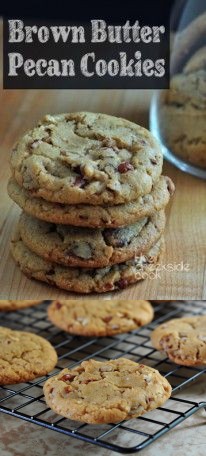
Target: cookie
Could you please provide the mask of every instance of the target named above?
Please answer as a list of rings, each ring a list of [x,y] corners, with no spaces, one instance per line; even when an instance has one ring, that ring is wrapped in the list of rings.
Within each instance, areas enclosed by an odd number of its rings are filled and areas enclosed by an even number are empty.
[[[36,219],[24,213],[21,214],[19,225],[20,235],[25,245],[32,251],[43,258],[50,261],[71,267],[76,266],[88,268],[99,268],[129,260],[135,256],[140,255],[149,250],[158,240],[164,231],[165,225],[165,217],[164,210],[148,218],[144,218],[132,225],[120,228],[112,229],[100,229],[76,227],[53,224]]]
[[[54,368],[57,362],[57,356],[56,352],[50,343],[41,337],[31,333],[19,331],[14,331],[8,328],[0,327],[0,385],[12,384],[16,383],[27,382],[47,374]]]
[[[197,71],[185,74],[183,73],[175,75],[171,80],[170,90],[166,91],[166,103],[177,108],[184,108],[194,113],[194,109],[198,109],[199,111],[204,113],[206,106],[206,69],[198,69]]]
[[[57,300],[52,302],[48,309],[48,316],[52,323],[67,332],[74,334],[91,337],[99,337],[108,336],[128,332],[138,328],[152,321],[154,313],[151,305],[148,301],[138,300],[103,300]]]
[[[206,70],[200,69],[190,73],[177,75],[171,79],[171,89],[162,95],[162,104],[160,112],[160,126],[162,138],[169,149],[179,156],[185,161],[193,164],[199,167],[206,168],[206,132],[205,128],[206,118]]]
[[[14,176],[19,185],[29,192],[32,197],[39,197],[52,202],[75,204],[86,203],[91,205],[114,204],[125,203],[135,200],[140,196],[150,193],[153,185],[158,179],[162,170],[162,153],[159,145],[149,131],[127,120],[103,114],[81,112],[51,116],[47,114],[38,126],[24,135],[14,149],[11,158],[11,168]]]
[[[27,277],[36,279],[58,287],[67,290],[85,294],[95,292],[99,293],[123,289],[130,285],[150,276],[155,269],[155,265],[163,249],[163,239],[160,239],[155,246],[151,248],[147,254],[135,258],[119,265],[115,265],[100,269],[70,268],[47,261],[38,256],[27,248],[23,242],[17,230],[11,243],[11,252],[15,260]]]
[[[206,46],[204,46],[197,50],[193,56],[189,59],[184,68],[183,71],[186,74],[197,71],[201,69],[202,69],[206,70]]]
[[[201,43],[205,42],[206,12],[198,16],[193,20],[182,30],[176,35],[172,52],[171,59],[171,66],[172,72],[179,72],[194,52],[196,52],[199,47]]]
[[[170,360],[178,364],[187,366],[200,365],[206,364],[206,316],[197,316],[193,317],[189,317],[174,319],[167,322],[157,327],[152,333],[151,337],[153,345],[156,349],[165,351]]]
[[[125,358],[120,358],[115,360],[100,362],[92,359],[83,362],[78,366],[72,369],[65,369],[55,376],[47,380],[43,388],[47,405],[55,412],[67,418],[80,421],[87,423],[114,423],[137,417],[164,404],[171,394],[171,387],[167,380],[156,370]]]
[[[169,177],[161,176],[152,189],[150,194],[144,195],[140,197],[135,201],[125,204],[121,204],[114,206],[93,206],[80,204],[76,205],[69,205],[49,202],[40,198],[32,198],[29,192],[20,187],[16,181],[11,178],[8,184],[8,192],[10,197],[28,214],[42,220],[54,223],[97,228],[106,227],[114,228],[131,224],[144,217],[147,217],[164,208],[168,203],[170,198],[173,194],[175,189],[173,182]]]
[[[37,300],[0,300],[0,311],[13,311],[39,304],[40,303],[43,301]]]

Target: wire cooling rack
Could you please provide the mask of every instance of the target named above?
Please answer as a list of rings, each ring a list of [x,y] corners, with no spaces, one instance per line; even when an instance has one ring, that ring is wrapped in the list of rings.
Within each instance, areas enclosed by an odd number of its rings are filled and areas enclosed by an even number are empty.
[[[42,391],[43,383],[48,376],[28,383],[4,387],[0,387],[0,412],[2,412],[78,439],[121,453],[128,453],[137,452],[144,448],[202,408],[206,406],[206,402],[199,403],[182,397],[177,393],[206,372],[206,369],[195,367],[190,368],[175,365],[164,355],[152,348],[150,340],[150,332],[157,325],[169,319],[187,315],[206,314],[206,302],[180,302],[155,304],[155,318],[152,323],[136,331],[114,337],[96,338],[92,339],[88,338],[71,336],[57,329],[46,319],[46,303],[16,312],[0,314],[1,325],[16,329],[30,331],[47,338],[57,350],[59,358],[57,367],[50,375],[57,373],[63,368],[67,367],[71,368],[77,364],[92,357],[102,361],[123,356],[138,362],[144,363],[159,370],[169,381],[173,388],[173,396],[166,402],[165,406],[150,412],[141,417],[113,425],[89,425],[65,419],[51,411],[46,405]]]

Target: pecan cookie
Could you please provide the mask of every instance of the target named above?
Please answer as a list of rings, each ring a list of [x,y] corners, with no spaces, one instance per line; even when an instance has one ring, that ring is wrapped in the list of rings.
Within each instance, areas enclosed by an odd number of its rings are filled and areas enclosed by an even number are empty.
[[[97,114],[84,112],[51,116],[47,114],[38,126],[24,135],[14,149],[11,158],[11,168],[14,176],[20,186],[29,191],[32,197],[41,197],[49,201],[63,203],[75,204],[84,203],[95,205],[125,203],[135,200],[140,196],[151,192],[152,186],[158,179],[162,170],[162,153],[159,145],[149,131],[127,120],[103,114]]]
[[[120,421],[137,417],[164,404],[171,394],[171,387],[167,380],[156,370],[141,364],[136,363],[126,358],[120,358],[115,360],[100,362],[92,359],[83,362],[78,366],[72,369],[65,369],[55,376],[47,380],[43,388],[47,405],[57,413],[67,418],[88,423],[115,423]]]
[[[162,234],[165,227],[165,217],[164,210],[148,218],[144,218],[132,225],[120,228],[112,229],[101,229],[74,227],[70,226],[53,224],[36,219],[24,213],[21,214],[19,225],[20,234],[23,241],[26,246],[35,253],[47,260],[67,266],[76,266],[90,268],[104,267],[110,265],[126,261],[149,250],[151,246],[155,244]]]
[[[173,194],[175,189],[173,182],[169,177],[161,176],[152,189],[150,194],[144,195],[140,197],[136,200],[126,204],[121,204],[114,206],[93,206],[82,204],[74,205],[70,205],[58,203],[54,203],[47,201],[42,198],[32,198],[30,192],[20,187],[12,177],[8,184],[8,192],[10,197],[28,214],[42,220],[54,223],[97,228],[104,227],[109,227],[114,228],[131,224],[144,217],[147,217],[164,208],[168,203],[170,198]]]
[[[56,352],[50,343],[41,337],[31,333],[19,331],[14,331],[8,328],[0,327],[0,385],[12,384],[17,383],[26,382],[45,375],[49,373],[55,366],[57,362],[57,356]]]
[[[202,69],[206,70],[206,46],[204,46],[197,50],[194,54],[188,61],[185,66],[183,70],[185,74],[189,74],[191,73],[199,70]]]
[[[57,300],[48,307],[48,317],[55,325],[68,332],[74,334],[91,337],[93,336],[97,337],[110,336],[116,334],[128,332],[138,328],[152,321],[154,313],[151,305],[148,301],[140,300],[103,300]]]
[[[42,301],[38,300],[0,300],[0,311],[13,311],[39,304]]]
[[[99,269],[74,268],[62,266],[56,264],[45,260],[29,250],[22,241],[18,231],[17,231],[13,238],[11,245],[11,252],[15,260],[27,277],[36,279],[58,287],[67,290],[85,294],[95,292],[99,293],[123,289],[130,285],[148,277],[154,271],[156,263],[163,249],[164,244],[162,238],[158,241],[156,245],[143,255],[121,264]]]
[[[206,364],[206,316],[197,316],[195,317],[188,317],[171,320],[157,327],[153,332],[151,337],[154,347],[159,350],[164,350],[172,361],[178,364],[187,366],[200,365]]]
[[[172,151],[184,160],[202,168],[206,168],[206,132],[205,128],[206,118],[206,60],[205,53],[206,47],[198,50],[189,60],[183,69],[182,73],[177,74],[171,78],[170,90],[166,91],[162,96],[162,104],[160,114],[161,133],[165,143]]]

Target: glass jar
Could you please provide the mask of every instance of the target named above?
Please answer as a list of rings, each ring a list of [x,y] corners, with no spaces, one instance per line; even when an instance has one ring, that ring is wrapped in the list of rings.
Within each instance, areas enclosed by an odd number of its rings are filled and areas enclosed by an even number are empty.
[[[178,0],[175,4],[171,19],[171,42],[170,89],[156,92],[152,98],[150,112],[150,128],[152,132],[161,142],[165,158],[182,170],[201,178],[206,178],[206,0],[194,0],[182,1]]]

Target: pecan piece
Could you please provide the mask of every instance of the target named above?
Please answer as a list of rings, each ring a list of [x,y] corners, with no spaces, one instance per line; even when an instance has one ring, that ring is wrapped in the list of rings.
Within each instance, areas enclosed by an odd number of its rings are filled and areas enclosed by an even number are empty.
[[[56,309],[60,309],[62,306],[63,305],[59,302],[56,302],[56,306],[55,304],[56,308]]]
[[[118,167],[118,171],[121,173],[125,173],[131,170],[135,170],[134,169],[133,165],[126,161],[127,162],[124,162],[120,163]]]
[[[123,289],[127,287],[128,285],[128,280],[126,279],[120,279],[119,281],[115,282],[115,284],[119,289]]]
[[[73,381],[73,380],[75,377],[75,375],[69,373],[64,375],[60,378],[60,380],[65,382],[68,381]]]
[[[73,246],[68,250],[65,251],[65,255],[73,255],[83,259],[91,259],[92,257],[92,253],[91,248],[87,242],[81,241],[79,243]]]
[[[77,176],[75,179],[74,184],[74,186],[81,188],[82,188],[84,187],[86,183],[85,179],[81,176]]]

